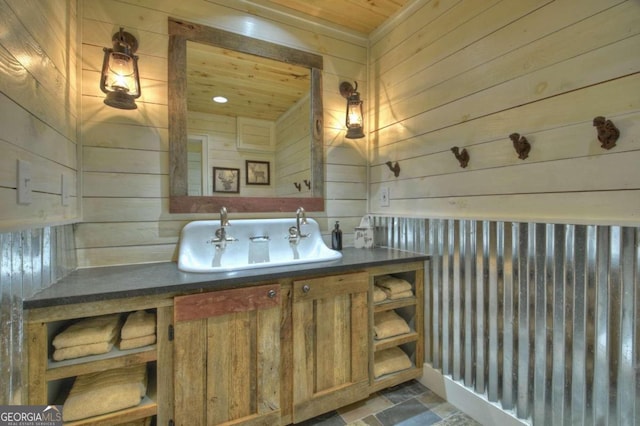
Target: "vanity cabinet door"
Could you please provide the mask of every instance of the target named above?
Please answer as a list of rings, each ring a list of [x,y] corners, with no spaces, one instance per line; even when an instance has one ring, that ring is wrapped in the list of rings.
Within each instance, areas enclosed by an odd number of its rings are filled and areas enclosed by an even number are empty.
[[[292,314],[293,336],[293,418],[294,423],[368,397],[368,338],[369,334],[368,315],[368,296],[369,282],[367,273],[348,274],[296,281],[293,284],[293,305]]]
[[[214,425],[231,422],[235,425],[266,424],[280,424],[280,286],[275,284],[254,287],[226,290],[175,297],[174,302],[174,347],[175,425]]]

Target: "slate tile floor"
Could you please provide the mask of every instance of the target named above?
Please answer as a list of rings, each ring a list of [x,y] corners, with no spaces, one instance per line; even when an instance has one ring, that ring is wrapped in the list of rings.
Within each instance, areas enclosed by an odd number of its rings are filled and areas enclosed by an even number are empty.
[[[480,426],[480,424],[442,399],[417,381],[413,381],[383,390],[365,400],[315,418],[311,419],[299,424],[305,426],[453,426]]]

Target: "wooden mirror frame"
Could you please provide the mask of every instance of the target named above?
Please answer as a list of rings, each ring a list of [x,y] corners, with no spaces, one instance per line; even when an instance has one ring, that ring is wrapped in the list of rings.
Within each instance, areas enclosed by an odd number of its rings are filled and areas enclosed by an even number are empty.
[[[217,213],[223,205],[231,212],[294,212],[300,205],[308,211],[324,211],[324,157],[322,79],[323,60],[322,56],[210,27],[169,17],[168,82],[169,144],[170,213]],[[312,131],[310,144],[311,164],[311,197],[236,197],[188,196],[187,161],[187,76],[186,71],[187,41],[203,43],[307,67],[311,72],[311,82],[310,93],[311,111],[310,118]]]

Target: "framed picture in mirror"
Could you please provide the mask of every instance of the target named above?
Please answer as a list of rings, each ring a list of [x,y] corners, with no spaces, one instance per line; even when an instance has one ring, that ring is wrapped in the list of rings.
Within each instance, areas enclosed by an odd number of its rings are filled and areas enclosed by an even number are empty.
[[[260,161],[246,160],[246,185],[270,185],[270,163],[267,161]]]
[[[228,193],[239,193],[240,169],[235,168],[213,167],[213,192]]]

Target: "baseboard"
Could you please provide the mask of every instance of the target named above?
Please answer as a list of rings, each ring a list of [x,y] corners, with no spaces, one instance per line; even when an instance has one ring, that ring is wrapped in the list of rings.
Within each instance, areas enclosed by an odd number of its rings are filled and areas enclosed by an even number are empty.
[[[484,425],[517,426],[529,426],[530,423],[517,418],[512,414],[503,410],[497,405],[487,400],[483,395],[479,395],[448,377],[444,376],[437,370],[428,364],[424,364],[422,377],[419,381],[441,397],[445,399],[451,404]]]

